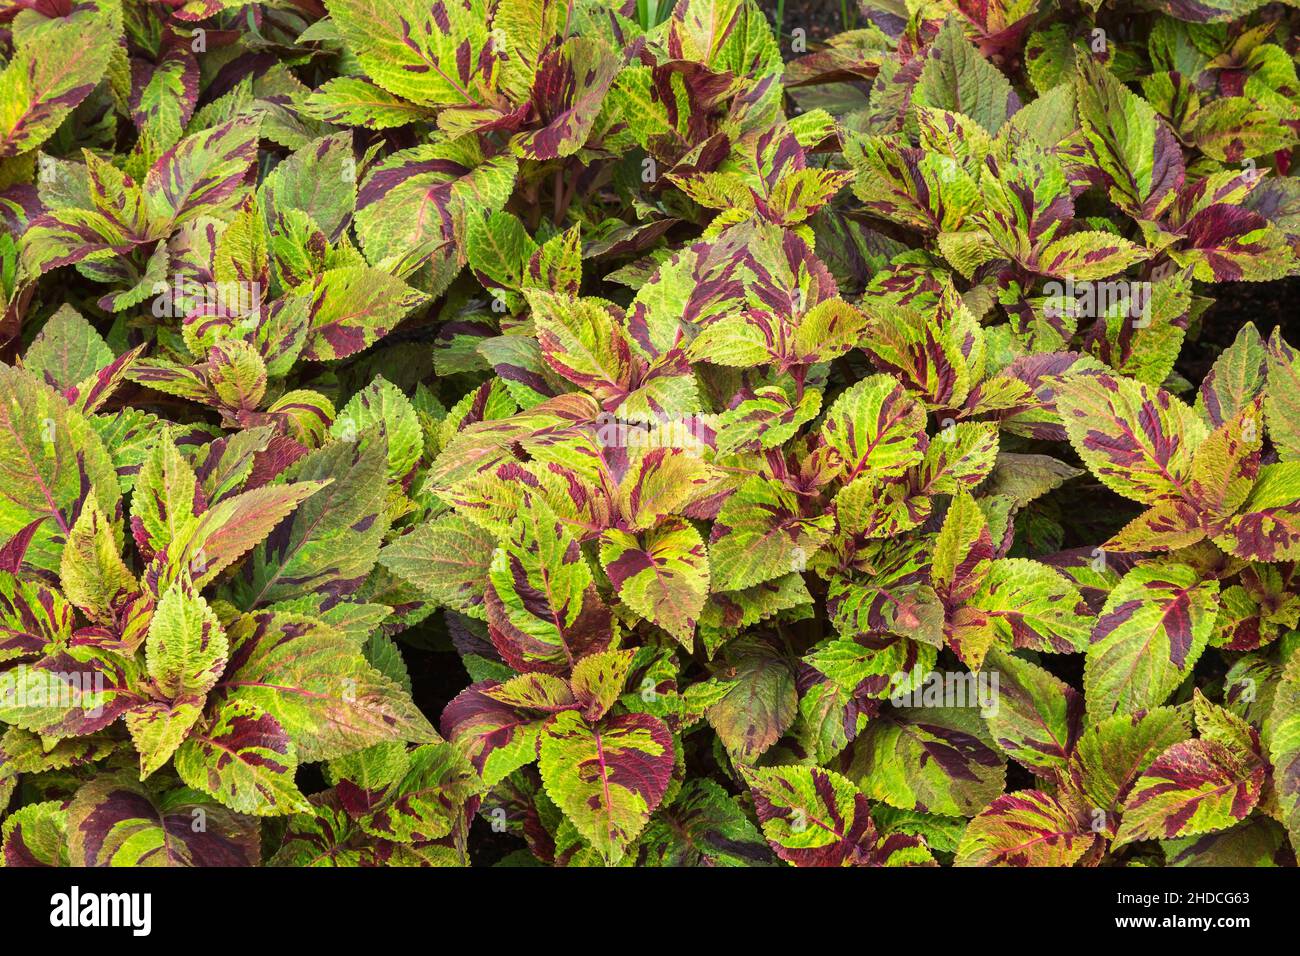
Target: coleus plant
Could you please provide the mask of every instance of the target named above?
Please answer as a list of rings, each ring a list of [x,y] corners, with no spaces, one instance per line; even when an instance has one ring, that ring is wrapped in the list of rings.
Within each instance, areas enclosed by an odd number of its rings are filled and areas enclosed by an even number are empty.
[[[0,10],[5,61],[0,78],[0,343],[0,857],[6,865],[1190,865],[1293,865],[1300,840],[1300,365],[1294,334],[1213,302],[1217,283],[1283,283],[1300,273],[1300,181],[1289,174],[1300,127],[1294,12],[1277,4],[1149,1],[1139,12],[1098,2],[860,2],[854,28],[809,45],[807,25],[773,24],[752,0],[519,0],[17,3]]]

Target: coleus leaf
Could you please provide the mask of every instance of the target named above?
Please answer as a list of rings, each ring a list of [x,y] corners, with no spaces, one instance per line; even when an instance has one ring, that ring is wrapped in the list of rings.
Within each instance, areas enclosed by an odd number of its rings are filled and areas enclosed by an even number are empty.
[[[58,591],[39,582],[18,579],[11,572],[3,571],[0,575],[0,660],[22,657],[41,653],[48,647],[63,643],[71,636],[74,624],[73,606]]]
[[[356,163],[353,157],[352,138],[349,133],[335,133],[313,141],[297,150],[273,169],[258,186],[258,202],[269,221],[272,214],[282,215],[290,211],[300,211],[332,241],[337,240],[349,221],[356,203]]]
[[[391,842],[367,834],[344,806],[336,790],[328,790],[311,798],[311,812],[291,816],[283,844],[268,863],[273,866],[372,867],[389,866],[462,866],[465,862],[464,856],[452,847],[439,843],[405,844]]]
[[[765,836],[779,857],[796,866],[884,866],[933,864],[933,859],[921,839],[900,834],[880,835],[872,821],[866,796],[848,779],[835,772],[815,767],[783,766],[750,771],[747,775]]]
[[[920,461],[926,446],[924,410],[890,376],[875,374],[858,382],[835,401],[828,410],[822,432],[825,441],[840,454],[845,463],[846,482],[867,471],[877,477],[895,477]]]
[[[140,759],[140,777],[144,780],[161,768],[171,759],[201,714],[200,696],[167,702],[154,700],[144,702],[133,707],[122,716]]]
[[[794,721],[798,702],[794,673],[789,662],[777,650],[766,643],[755,639],[743,639],[730,644],[726,650],[729,665],[720,690],[721,696],[706,712],[708,720],[736,762],[749,765],[776,743]]]
[[[1004,790],[1007,763],[997,754],[977,708],[902,708],[873,721],[852,746],[852,758],[846,773],[869,797],[899,808],[956,816],[974,816]]]
[[[135,659],[112,650],[86,644],[53,651],[33,663],[19,663],[3,673],[3,692],[0,696],[0,721],[37,733],[48,741],[95,733],[114,723],[124,713],[144,699],[141,689],[144,682],[141,668]]]
[[[1269,435],[1278,450],[1280,458],[1284,461],[1300,460],[1300,378],[1300,355],[1282,339],[1279,330],[1275,330],[1267,345],[1267,386],[1265,411]]]
[[[636,652],[632,650],[609,650],[587,655],[574,666],[570,681],[570,691],[575,705],[579,707],[583,716],[589,721],[599,720],[611,709],[622,693]]]
[[[6,867],[69,866],[67,843],[67,812],[58,800],[29,804],[20,808],[6,818],[0,833],[3,837],[3,845],[0,849],[0,857]]]
[[[805,514],[806,506],[784,485],[757,476],[748,480],[723,504],[712,530],[709,548],[714,588],[725,591],[740,590],[803,568],[829,535],[834,523],[830,515],[823,514]]]
[[[950,17],[944,23],[930,47],[913,96],[922,105],[963,113],[975,120],[989,133],[996,134],[1001,126],[1021,105],[1010,83],[997,68],[983,58],[967,40],[958,18]]]
[[[373,836],[400,843],[421,843],[440,839],[452,832],[461,817],[465,803],[482,787],[475,770],[453,744],[441,742],[419,746],[410,755],[406,771],[401,779],[375,793],[366,795],[366,802],[370,809],[359,821],[361,828]]]
[[[226,628],[231,655],[218,688],[226,699],[252,703],[273,716],[297,745],[299,761],[327,759],[385,740],[429,741],[437,735],[398,683],[373,668],[365,659],[358,644],[344,633],[319,619],[286,613],[263,612],[240,617]]]
[[[1040,775],[1063,775],[1082,729],[1083,699],[1075,690],[1036,665],[1010,654],[995,650],[986,658],[981,673],[998,674],[997,709],[991,709],[985,718],[990,732],[1003,752]]]
[[[1300,462],[1291,461],[1261,466],[1258,477],[1236,516],[1226,523],[1223,536],[1215,538],[1217,544],[1238,557],[1260,561],[1278,561],[1293,560],[1300,556],[1300,486]]]
[[[1064,382],[1056,396],[1056,404],[1072,445],[1093,473],[1107,486],[1123,496],[1148,504],[1182,496],[1191,468],[1192,453],[1207,435],[1205,427],[1190,408],[1161,389],[1154,389],[1126,377],[1101,374],[1072,376]]]
[[[132,502],[131,528],[134,538],[144,554],[150,557],[190,533],[202,504],[197,478],[191,466],[180,454],[170,436],[164,435],[149,454],[137,477]]]
[[[1081,58],[1076,90],[1079,116],[1090,160],[1101,173],[1113,199],[1124,211],[1139,219],[1156,219],[1172,202],[1184,179],[1184,161],[1173,132],[1146,101],[1123,86],[1106,67],[1088,57]]]
[[[406,479],[423,451],[424,443],[416,410],[398,387],[378,375],[369,385],[357,392],[339,412],[330,430],[333,436],[345,441],[370,441],[370,434],[382,434],[386,441],[389,467],[388,476],[390,480],[401,481]]]
[[[544,361],[557,373],[590,393],[599,401],[612,407],[631,391],[633,370],[631,348],[609,310],[600,301],[562,296],[539,290],[527,290],[526,295],[533,314]]]
[[[656,813],[636,843],[637,864],[647,866],[691,866],[736,867],[770,865],[773,857],[760,831],[740,807],[738,800],[712,780],[701,778],[687,783],[669,805],[665,805]]]
[[[1068,579],[1049,566],[1028,559],[1007,559],[993,560],[979,592],[968,602],[987,622],[995,637],[1005,645],[1046,652],[1069,653],[1084,648],[1093,619],[1078,591]]]
[[[219,215],[232,211],[237,199],[237,192],[256,156],[261,116],[249,114],[184,139],[165,153],[150,169],[143,182],[144,212],[151,222],[171,227],[204,215]]]
[[[447,705],[442,714],[441,725],[444,734],[457,745],[472,763],[487,786],[493,786],[519,768],[537,759],[537,744],[543,725],[543,716],[489,696],[488,692],[501,686],[494,681],[482,681],[468,687]]]
[[[22,365],[53,388],[63,392],[90,377],[113,361],[113,352],[90,323],[72,305],[64,305],[51,316],[25,353]]]
[[[1277,866],[1280,854],[1285,854],[1285,831],[1273,820],[1253,815],[1242,823],[1225,830],[1209,834],[1192,836],[1161,842],[1168,866],[1268,867]]]
[[[323,84],[303,102],[303,111],[327,124],[361,126],[371,129],[384,129],[398,127],[429,118],[433,113],[429,108],[407,101],[363,79],[352,77],[336,77]]]
[[[292,476],[300,483],[330,482],[327,488],[313,496],[278,526],[254,552],[235,588],[241,602],[248,608],[307,595],[316,595],[327,607],[355,591],[376,563],[386,525],[383,507],[388,463],[386,442],[380,435],[367,442],[333,442],[299,459]],[[338,546],[346,539],[347,548]]]
[[[1024,790],[998,797],[967,825],[953,863],[959,866],[1073,866],[1092,846],[1098,838],[1076,814],[1053,795],[1038,790]]]
[[[497,545],[496,539],[480,526],[457,514],[445,514],[397,539],[383,549],[379,556],[379,562],[399,577],[413,584],[434,601],[475,617],[485,617],[484,594],[487,572]]]
[[[1146,710],[1161,704],[1185,678],[1205,648],[1219,608],[1217,580],[1202,580],[1193,568],[1181,564],[1140,565],[1127,573],[1109,596],[1098,618],[1087,653],[1084,683],[1089,715],[1094,719]]]
[[[77,518],[88,486],[107,515],[116,516],[121,494],[113,466],[99,438],[82,415],[69,409],[67,402],[29,372],[0,365],[0,455],[9,465],[0,476],[0,535],[12,536],[35,520],[42,519],[28,545],[24,560],[34,568],[57,571],[65,542]]]
[[[602,564],[621,601],[638,613],[662,627],[690,649],[696,624],[708,594],[710,577],[707,552],[699,531],[682,519],[669,519],[658,527],[636,536],[614,529],[602,533],[600,555]]]
[[[199,64],[194,52],[182,46],[173,46],[165,51],[155,65],[139,57],[131,61],[131,118],[143,135],[147,134],[163,146],[169,146],[179,139],[192,116],[199,97]]]
[[[441,4],[427,9],[416,3],[393,5],[362,0],[331,0],[328,7],[332,20],[370,78],[390,92],[420,104],[440,106],[478,106],[494,92],[501,56],[497,38],[490,33],[487,11],[481,0]]]
[[[65,596],[99,624],[112,621],[120,608],[138,592],[139,584],[121,557],[117,531],[104,515],[93,496],[85,501],[80,515],[70,531],[60,564],[60,583]]]
[[[582,835],[608,863],[617,862],[645,825],[667,791],[674,760],[672,735],[660,720],[647,714],[631,714],[606,718],[591,725],[573,710],[558,714],[546,727],[539,744],[540,770],[547,792]]]
[[[855,697],[881,698],[911,690],[920,675],[935,663],[936,651],[933,646],[899,636],[867,632],[822,642],[815,646],[803,660],[840,687],[842,691]]]
[[[1119,846],[1140,839],[1162,838],[1166,839],[1221,830],[1243,820],[1258,803],[1267,772],[1257,733],[1233,715],[1220,710],[1198,695],[1196,706],[1200,738],[1173,744],[1157,757],[1140,776],[1126,800],[1115,842]]]
[[[613,638],[611,614],[594,587],[592,571],[573,536],[546,504],[535,500],[519,517],[509,537],[496,548],[489,569],[485,602],[490,635],[499,652],[518,670],[565,671],[586,654],[605,648]]]
[[[306,360],[327,360],[345,358],[369,346],[384,336],[418,305],[425,301],[425,297],[395,277],[380,270],[363,266],[344,266],[321,273],[304,292],[308,321],[308,335],[301,355]]]
[[[513,148],[524,158],[535,160],[550,160],[573,154],[583,146],[600,113],[601,104],[619,68],[618,59],[606,44],[593,38],[573,37],[541,58],[533,84],[532,102],[542,124],[541,128],[522,134],[512,142]]]
[[[982,335],[977,321],[950,286],[945,288],[935,308],[920,310],[907,306],[895,306],[871,310],[871,321],[861,343],[876,365],[901,379],[905,386],[929,408],[953,408],[966,401],[972,382],[982,376],[984,356]]]
[[[1273,781],[1281,811],[1281,820],[1294,842],[1300,832],[1300,655],[1293,651],[1288,658],[1274,698],[1267,725],[1268,754],[1273,770]]]
[[[169,699],[185,696],[203,696],[214,686],[227,665],[229,646],[225,632],[215,614],[186,578],[182,578],[160,597],[154,610],[145,644],[148,673],[158,691]]]
[[[475,215],[498,210],[504,205],[517,172],[518,161],[510,152],[485,159],[476,146],[457,141],[450,143],[437,142],[393,153],[369,170],[359,186],[354,220],[361,246],[373,266],[415,257],[418,267],[412,281],[421,290],[433,295],[443,290],[463,262],[461,246],[465,233],[465,222],[472,209]]]
[[[296,747],[281,724],[267,711],[248,701],[232,700],[189,733],[176,752],[175,771],[187,785],[208,794],[239,813],[262,815],[308,812],[309,806],[293,780],[297,765]]]
[[[1192,737],[1192,716],[1189,708],[1160,706],[1132,714],[1120,714],[1105,718],[1089,727],[1083,732],[1071,757],[1071,775],[1092,806],[1114,816],[1118,813],[1141,773],[1167,748]]]
[[[157,789],[108,773],[80,787],[67,809],[68,855],[73,864],[87,866],[249,866],[259,861],[260,838],[255,819],[232,812],[189,789]]]
[[[963,171],[957,161],[948,156],[911,147],[891,136],[873,135],[852,138],[846,143],[845,154],[855,172],[853,192],[873,214],[928,234],[957,234],[966,219],[977,208],[979,189],[974,179]]]
[[[0,156],[10,157],[31,151],[52,135],[66,116],[90,94],[103,76],[114,48],[114,40],[108,17],[84,9],[71,12],[71,16],[49,23],[36,38],[19,43],[0,76]]]
[[[1197,147],[1208,156],[1223,162],[1239,163],[1247,159],[1286,149],[1295,144],[1294,132],[1278,124],[1276,116],[1246,96],[1227,96],[1204,104],[1198,112],[1191,136]]]

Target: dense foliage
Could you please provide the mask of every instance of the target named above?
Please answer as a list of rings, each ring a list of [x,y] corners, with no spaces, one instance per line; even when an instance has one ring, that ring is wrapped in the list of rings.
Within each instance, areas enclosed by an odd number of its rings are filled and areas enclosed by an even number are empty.
[[[1300,273],[1300,178],[1288,175],[1300,125],[1294,9],[1247,0],[864,0],[820,43],[794,1],[777,13],[740,0],[324,0],[7,0],[0,85],[0,344],[0,807],[5,865],[455,865],[477,860],[564,865],[1293,865],[1300,827],[1300,361],[1281,330],[1211,304],[1230,282],[1279,282]]]

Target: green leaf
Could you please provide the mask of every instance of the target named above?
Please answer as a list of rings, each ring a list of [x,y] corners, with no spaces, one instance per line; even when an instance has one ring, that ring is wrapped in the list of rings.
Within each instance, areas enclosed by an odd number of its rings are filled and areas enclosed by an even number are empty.
[[[64,595],[94,620],[100,623],[112,622],[121,605],[139,590],[138,583],[122,559],[115,529],[105,517],[94,498],[90,497],[84,503],[81,514],[69,533],[60,568],[60,580]]]
[[[674,747],[671,733],[661,720],[646,714],[630,714],[589,723],[572,710],[557,715],[543,733],[539,746],[541,776],[547,792],[577,829],[607,863],[617,863],[658,806],[666,793],[674,761]]]
[[[482,786],[474,769],[452,744],[441,742],[417,747],[410,755],[407,771],[400,780],[366,795],[366,804],[374,808],[359,820],[361,828],[373,836],[400,843],[420,843],[443,838],[453,831],[463,814],[465,804]]]
[[[824,440],[843,457],[847,482],[860,474],[868,473],[879,478],[898,476],[923,459],[925,416],[923,409],[907,395],[902,386],[886,375],[872,375],[858,382],[838,397],[828,411],[822,429]]]
[[[1036,790],[1024,790],[998,797],[967,826],[957,850],[954,866],[1073,866],[1095,842],[1097,836],[1053,795]]]
[[[236,592],[244,609],[314,594],[333,603],[356,590],[376,563],[387,524],[383,509],[386,495],[387,443],[378,437],[368,442],[334,442],[312,452],[300,460],[293,473],[294,480],[311,488],[328,481],[328,486],[301,505],[251,557],[251,569],[236,584]]]
[[[845,773],[870,797],[901,809],[918,809],[950,816],[973,816],[1004,791],[1007,763],[996,753],[978,709],[951,707],[901,708],[872,721],[852,747],[852,759]]]
[[[175,754],[175,771],[187,785],[207,793],[237,812],[261,816],[266,815],[308,812],[309,805],[293,780],[297,766],[297,748],[281,724],[262,708],[248,701],[233,700],[228,702],[210,718],[194,729]]]
[[[82,9],[65,18],[48,21],[37,35],[23,43],[20,39],[12,56],[0,74],[0,158],[30,152],[55,133],[63,119],[90,94],[103,76],[116,43],[107,17]]]
[[[489,585],[485,598],[489,632],[499,652],[517,670],[562,671],[590,652],[603,649],[612,639],[611,615],[595,589],[591,570],[575,539],[548,506],[536,500],[519,515],[508,536],[495,551],[488,572]]]
[[[371,0],[329,0],[327,6],[331,19],[369,77],[389,92],[421,104],[433,106],[481,106],[494,91],[495,62],[499,53],[489,33],[489,17],[482,0],[445,4],[436,8],[404,0],[394,3]]]
[[[750,771],[747,775],[765,836],[780,857],[795,866],[875,866],[933,864],[933,860],[922,841],[913,837],[879,835],[871,818],[866,797],[845,776],[816,767],[780,766]]]
[[[1293,843],[1300,841],[1300,652],[1292,651],[1278,686],[1266,727],[1270,758],[1273,768],[1273,781],[1282,815],[1280,819],[1285,825]]]
[[[363,436],[362,440],[368,440],[368,434],[381,434],[387,439],[388,475],[390,480],[401,481],[409,474],[420,457],[424,447],[423,435],[415,409],[399,388],[381,376],[377,376],[371,384],[357,392],[339,413],[330,429],[331,436],[344,441],[354,441]]]
[[[67,813],[61,801],[56,800],[29,804],[17,810],[5,819],[0,834],[4,841],[0,849],[0,859],[5,867],[24,867],[31,866],[64,867],[70,865],[67,842]]]
[[[224,631],[215,614],[187,580],[183,579],[170,587],[159,599],[150,623],[145,645],[148,672],[160,692],[171,700],[186,695],[203,696],[214,686],[226,666],[229,647]]]
[[[1145,712],[1108,717],[1090,727],[1081,735],[1071,760],[1073,776],[1081,782],[1083,792],[1096,808],[1114,815],[1118,812],[1141,773],[1168,747],[1192,737],[1191,715],[1188,708],[1156,707]]]
[[[798,705],[794,671],[787,660],[766,643],[756,640],[744,640],[728,645],[727,654],[730,665],[722,682],[725,693],[706,713],[709,722],[736,762],[750,765],[774,744],[793,725]]]
[[[1194,568],[1179,564],[1139,565],[1125,575],[1109,596],[1097,622],[1087,651],[1084,684],[1089,717],[1097,721],[1116,714],[1130,714],[1160,706],[1187,676],[1205,648],[1219,608],[1217,580],[1203,580]]]
[[[1105,176],[1112,200],[1134,218],[1155,220],[1173,201],[1184,174],[1182,155],[1171,130],[1146,101],[1130,91],[1104,66],[1091,57],[1080,57],[1076,89],[1079,117],[1090,160]]]
[[[1092,473],[1105,485],[1121,495],[1148,504],[1182,496],[1191,471],[1192,453],[1208,434],[1205,426],[1190,408],[1161,389],[1155,389],[1125,377],[1102,374],[1087,374],[1068,377],[1059,389],[1055,400],[1071,443]]]
[[[1157,757],[1139,778],[1125,802],[1120,826],[1115,838],[1115,847],[1145,839],[1168,839],[1223,830],[1246,818],[1258,803],[1265,778],[1266,766],[1258,754],[1237,751],[1216,741],[1202,738],[1174,744]]]
[[[717,783],[707,778],[698,778],[687,782],[671,804],[661,807],[642,834],[636,845],[637,864],[643,866],[690,866],[741,867],[769,865],[771,854],[760,831],[741,808],[738,801]]]
[[[965,114],[973,119],[991,134],[997,133],[1001,126],[1019,107],[1020,103],[1009,82],[996,67],[983,58],[967,40],[959,19],[951,16],[943,25],[931,45],[913,97],[918,104]]]
[[[150,452],[138,474],[132,501],[132,533],[145,555],[155,554],[186,538],[192,530],[196,520],[198,482],[192,467],[180,454],[170,436],[164,434]]]
[[[1265,410],[1269,435],[1278,449],[1280,458],[1285,461],[1300,460],[1300,354],[1282,340],[1279,329],[1275,329],[1268,345],[1267,372],[1267,388]]]
[[[439,738],[402,687],[366,662],[360,645],[341,631],[313,617],[281,613],[262,612],[241,617],[227,628],[233,665],[222,677],[221,687],[230,699],[255,704],[276,719],[297,747],[300,762],[326,760],[386,740],[425,742]]]
[[[323,122],[339,125],[360,126],[370,129],[389,129],[432,118],[434,112],[427,107],[407,101],[361,78],[349,77],[336,77],[323,84],[302,102],[304,112]]]
[[[710,581],[708,557],[701,535],[692,525],[682,519],[669,519],[658,527],[635,536],[616,529],[605,531],[601,537],[600,560],[621,601],[638,614],[666,630],[689,650],[692,646],[695,626],[705,603]]]
[[[1045,670],[1025,660],[996,649],[986,658],[980,674],[997,675],[996,705],[986,713],[986,724],[1000,749],[1014,760],[1041,776],[1063,775],[1081,731],[1083,699],[1074,689]]]
[[[1061,573],[1046,565],[1025,559],[999,559],[991,563],[988,575],[979,591],[969,604],[984,614],[998,639],[1004,646],[1053,653],[1069,653],[1084,650],[1094,620],[1076,587]]]
[[[117,515],[121,495],[114,467],[100,440],[82,415],[70,409],[63,399],[28,372],[0,364],[0,459],[7,463],[0,475],[0,537],[8,539],[37,519],[42,519],[28,546],[24,560],[35,569],[58,572],[66,538],[78,516],[88,485],[106,515]]]
[[[485,617],[484,598],[488,568],[497,545],[496,539],[481,527],[458,514],[444,514],[395,540],[380,552],[379,562],[403,580],[412,584],[431,600],[480,619]]]
[[[163,790],[136,783],[124,775],[105,774],[83,785],[72,798],[67,810],[69,860],[76,866],[248,866],[260,863],[260,834],[255,818],[243,816],[211,802],[198,792],[184,788]]]
[[[48,384],[61,391],[77,385],[112,362],[114,355],[97,331],[70,305],[64,304],[45,323],[23,357],[22,366]]]

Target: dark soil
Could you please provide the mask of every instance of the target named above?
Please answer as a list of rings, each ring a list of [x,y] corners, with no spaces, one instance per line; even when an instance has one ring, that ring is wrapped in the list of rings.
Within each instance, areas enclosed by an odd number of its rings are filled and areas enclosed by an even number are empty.
[[[777,26],[783,38],[788,38],[795,29],[803,29],[809,41],[823,41],[844,31],[862,26],[862,18],[857,9],[856,0],[846,0],[842,5],[841,0],[786,0],[781,22]],[[775,23],[777,14],[777,0],[764,0],[763,5],[768,11],[769,18]]]

